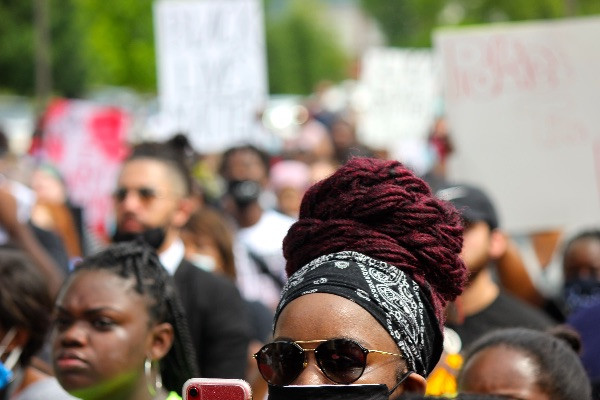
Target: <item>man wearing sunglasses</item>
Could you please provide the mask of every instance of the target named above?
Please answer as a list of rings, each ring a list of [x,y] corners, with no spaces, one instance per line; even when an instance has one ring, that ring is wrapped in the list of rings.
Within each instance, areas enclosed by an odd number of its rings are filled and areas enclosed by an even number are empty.
[[[140,236],[156,249],[164,267],[172,275],[186,313],[192,339],[196,352],[200,372],[203,377],[244,378],[249,339],[249,325],[247,320],[245,306],[235,285],[227,280],[196,267],[184,258],[184,245],[179,236],[180,229],[188,220],[195,207],[192,192],[192,181],[181,154],[169,145],[157,143],[142,143],[135,147],[122,167],[114,194],[114,204],[116,216],[116,232],[113,239],[117,241],[130,240]]]

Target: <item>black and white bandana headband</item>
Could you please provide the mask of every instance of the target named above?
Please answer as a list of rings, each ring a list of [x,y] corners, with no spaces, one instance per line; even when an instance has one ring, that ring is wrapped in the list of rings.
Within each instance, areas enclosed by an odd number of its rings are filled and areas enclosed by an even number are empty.
[[[275,314],[275,323],[283,308],[293,300],[303,295],[318,292],[338,295],[356,303],[367,311],[388,331],[399,347],[410,369],[425,377],[432,371],[441,355],[443,339],[434,310],[422,288],[406,274],[395,266],[372,258],[360,253],[351,251],[344,251],[319,257],[301,268],[289,278],[283,289],[280,301]]]

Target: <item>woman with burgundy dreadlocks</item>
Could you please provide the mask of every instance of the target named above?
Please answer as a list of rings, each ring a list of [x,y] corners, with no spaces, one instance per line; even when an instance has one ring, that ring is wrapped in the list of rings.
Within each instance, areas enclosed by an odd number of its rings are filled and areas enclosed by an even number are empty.
[[[459,256],[462,245],[462,228],[460,218],[453,207],[433,196],[428,186],[400,163],[366,158],[353,158],[330,177],[312,186],[303,198],[299,219],[290,229],[283,243],[289,279],[284,288],[275,316],[274,341],[264,346],[255,356],[261,373],[270,386],[270,397],[277,398],[287,388],[297,390],[297,385],[317,385],[340,393],[340,385],[357,384],[373,384],[389,398],[396,398],[403,392],[424,393],[426,378],[436,364],[442,351],[444,314],[445,305],[459,295],[466,280],[467,272]]]

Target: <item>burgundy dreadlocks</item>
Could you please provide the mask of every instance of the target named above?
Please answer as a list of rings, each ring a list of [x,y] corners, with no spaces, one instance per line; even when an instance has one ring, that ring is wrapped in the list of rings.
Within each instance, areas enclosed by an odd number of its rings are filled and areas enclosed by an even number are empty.
[[[444,321],[444,307],[461,293],[467,278],[467,270],[459,256],[462,246],[462,226],[460,216],[451,205],[434,197],[426,183],[417,177],[399,162],[364,158],[353,158],[330,177],[312,186],[305,195],[302,202],[299,219],[290,229],[283,243],[284,255],[287,261],[286,270],[289,277],[301,267],[319,256],[346,250],[357,251],[373,258],[394,265],[404,271],[423,287],[428,287],[440,326]]]

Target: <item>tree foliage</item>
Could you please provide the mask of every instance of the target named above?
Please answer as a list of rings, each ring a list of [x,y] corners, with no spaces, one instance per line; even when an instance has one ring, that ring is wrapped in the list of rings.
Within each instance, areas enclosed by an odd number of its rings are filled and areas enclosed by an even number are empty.
[[[0,63],[0,90],[29,95],[34,93],[35,84],[34,9],[34,1],[12,0],[0,0]],[[49,2],[50,40],[52,44],[50,51],[52,64],[52,74],[56,91],[63,94],[72,95],[80,94],[83,90],[86,79],[86,70],[85,61],[81,49],[81,43],[82,32],[73,21],[76,9],[73,0],[63,0]]]
[[[431,32],[437,27],[443,25],[465,25],[504,21],[517,21],[541,19],[551,19],[572,16],[578,16],[596,14],[600,13],[600,1],[595,0],[443,0],[359,0],[365,10],[376,18],[387,37],[390,45],[407,47],[411,46],[416,47],[431,46]]]
[[[78,96],[93,86],[110,85],[126,86],[142,91],[154,92],[156,88],[156,68],[152,10],[153,0],[114,1],[98,0],[47,0],[49,5],[51,55],[54,92],[59,95]],[[335,35],[325,20],[325,0],[264,0],[266,13],[266,39],[270,86],[271,93],[309,93],[319,80],[340,80],[346,76],[348,60]],[[437,26],[463,24],[557,18],[572,15],[600,14],[600,0],[360,0],[359,4],[378,20],[391,45],[402,46],[431,46],[431,31]],[[33,0],[0,0],[0,90],[26,95],[34,94],[34,50]]]
[[[268,68],[271,93],[287,93],[306,94],[311,92],[319,81],[324,80],[338,81],[346,76],[348,61],[333,32],[327,27],[322,19],[323,15],[323,7],[316,0],[293,0],[289,8],[278,16],[270,16],[267,12],[266,35]]]
[[[77,6],[77,23],[85,27],[82,50],[85,55],[89,71],[88,86],[104,85],[127,86],[143,91],[155,91],[156,83],[156,69],[153,27],[152,0],[117,1],[95,0],[74,0]]]

